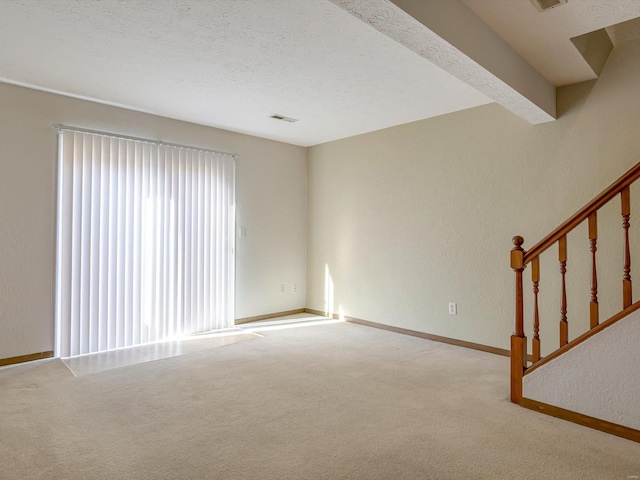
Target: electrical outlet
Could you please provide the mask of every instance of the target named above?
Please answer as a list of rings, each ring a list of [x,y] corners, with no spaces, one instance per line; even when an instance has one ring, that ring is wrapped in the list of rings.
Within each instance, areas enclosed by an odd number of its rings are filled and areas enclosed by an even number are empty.
[[[292,285],[292,293],[297,294],[298,292],[298,287],[296,283],[295,283],[293,284]]]
[[[246,228],[244,227],[239,227],[239,237],[241,238],[245,238],[246,236]]]
[[[281,284],[280,288],[280,292],[281,294],[285,294],[286,292],[286,284]]]
[[[457,304],[455,303],[449,303],[449,314],[454,315],[458,314],[457,313]]]

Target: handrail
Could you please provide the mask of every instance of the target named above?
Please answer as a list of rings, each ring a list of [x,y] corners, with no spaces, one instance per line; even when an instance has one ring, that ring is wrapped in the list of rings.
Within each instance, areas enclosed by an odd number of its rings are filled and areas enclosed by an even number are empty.
[[[624,254],[622,282],[623,304],[622,311],[613,318],[622,318],[628,314],[632,305],[631,257],[629,235],[631,206],[630,197],[630,185],[640,178],[640,163],[638,163],[562,224],[527,251],[522,247],[524,240],[519,235],[513,238],[514,246],[510,253],[510,263],[515,275],[515,326],[511,341],[511,401],[520,404],[522,400],[524,374],[560,355],[577,343],[600,331],[614,321],[611,319],[603,324],[599,323],[598,283],[596,254],[598,237],[597,218],[598,210],[620,193],[622,225],[624,236]],[[566,274],[567,268],[567,234],[588,218],[588,237],[592,263],[589,313],[590,331],[569,344],[567,312]],[[561,276],[561,302],[559,324],[559,349],[548,355],[546,360],[541,358],[540,349],[538,296],[540,281],[539,255],[556,243],[558,244],[558,263]],[[527,342],[524,326],[523,272],[528,263],[533,263],[531,268],[534,300],[533,311],[533,345],[532,365],[528,367]]]
[[[525,265],[538,256],[589,217],[589,215],[596,211],[636,180],[640,177],[640,162],[628,171],[601,193],[548,235],[524,253],[523,261]]]

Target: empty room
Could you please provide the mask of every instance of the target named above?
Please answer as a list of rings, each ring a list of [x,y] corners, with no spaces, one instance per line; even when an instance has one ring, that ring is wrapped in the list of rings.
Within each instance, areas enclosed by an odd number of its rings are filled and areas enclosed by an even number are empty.
[[[274,479],[627,479],[640,477],[640,287],[634,287],[640,259],[640,8],[639,0],[0,0],[0,479]]]

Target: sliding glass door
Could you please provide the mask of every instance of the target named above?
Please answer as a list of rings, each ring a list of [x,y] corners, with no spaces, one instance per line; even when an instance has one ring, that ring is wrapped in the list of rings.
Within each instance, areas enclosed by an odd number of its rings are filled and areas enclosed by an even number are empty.
[[[87,132],[62,129],[59,135],[59,171],[56,306],[56,354],[63,358],[153,342],[192,333],[209,331],[233,326],[234,306],[235,158],[230,155]]]

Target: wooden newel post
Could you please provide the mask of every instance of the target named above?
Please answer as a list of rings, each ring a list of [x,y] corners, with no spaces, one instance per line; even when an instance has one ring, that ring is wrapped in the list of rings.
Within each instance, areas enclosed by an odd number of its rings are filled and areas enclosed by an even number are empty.
[[[523,388],[522,383],[524,372],[526,367],[527,347],[527,340],[524,334],[524,314],[523,291],[524,251],[522,247],[524,240],[521,236],[517,236],[513,238],[514,247],[511,251],[511,267],[515,273],[515,331],[511,338],[511,392],[510,397],[512,402],[520,404],[522,400],[522,396]]]

